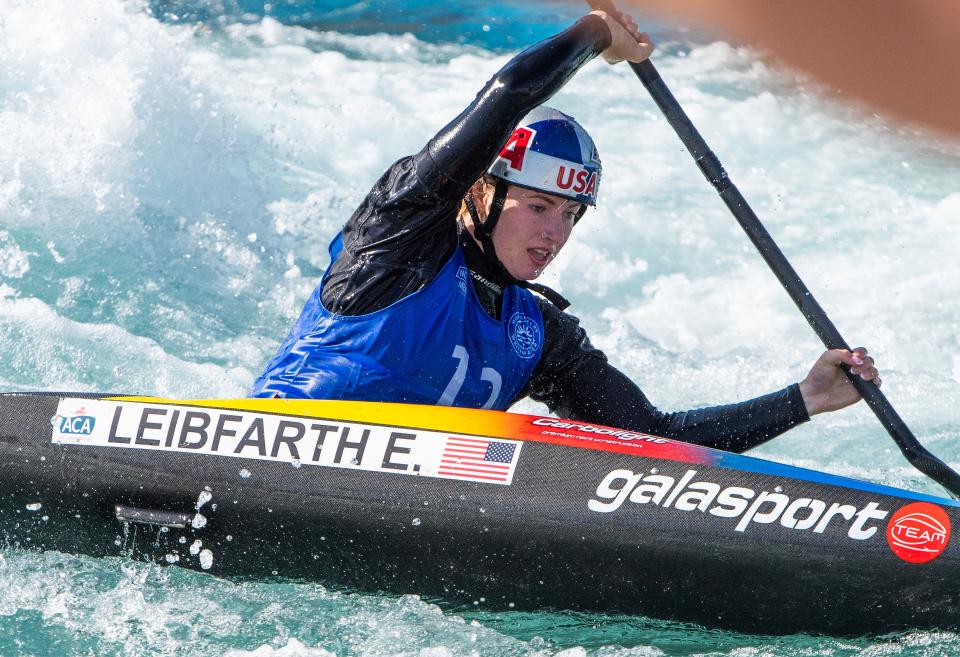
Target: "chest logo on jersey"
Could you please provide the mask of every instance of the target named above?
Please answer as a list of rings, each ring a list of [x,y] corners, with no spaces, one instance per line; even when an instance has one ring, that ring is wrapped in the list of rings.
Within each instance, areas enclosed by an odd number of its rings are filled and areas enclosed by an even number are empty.
[[[461,266],[458,270],[456,276],[458,283],[458,287],[460,291],[461,295],[466,295],[467,291],[467,287],[469,279],[469,273],[467,267]]]
[[[540,328],[536,322],[518,310],[509,318],[508,333],[513,348],[520,357],[527,359],[534,357],[539,351],[541,344],[541,333]]]

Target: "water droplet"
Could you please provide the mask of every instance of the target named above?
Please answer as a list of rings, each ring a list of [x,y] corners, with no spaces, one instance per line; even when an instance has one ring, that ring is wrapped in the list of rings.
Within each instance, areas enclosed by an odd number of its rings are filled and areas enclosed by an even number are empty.
[[[119,366],[112,368],[112,373],[114,377],[120,377],[122,374],[122,370]]]
[[[42,508],[42,504],[38,502],[34,503],[31,503],[26,505],[26,509],[29,511],[34,511],[32,512],[38,511]]]
[[[350,463],[353,465],[358,465],[359,463],[360,462],[356,459],[358,458],[354,458],[350,460]]]
[[[181,536],[178,540],[179,543],[181,544],[185,544],[187,539],[186,538],[185,536]]]
[[[233,536],[232,535],[228,535],[225,537],[228,542],[229,542],[233,540]]]
[[[245,468],[244,468],[239,471],[240,478],[246,479],[250,477],[251,475],[250,471]]]
[[[509,602],[508,605],[509,608],[515,608],[515,603],[513,602]]]
[[[55,415],[50,418],[50,422],[52,426],[57,427],[62,423],[63,417],[58,414],[56,415]]]
[[[199,495],[195,507],[196,510],[200,510],[204,505],[212,499],[212,493],[208,490],[203,490]]]
[[[659,469],[655,467],[654,467],[650,469],[651,474],[657,474],[659,473]]]
[[[191,524],[194,529],[202,529],[207,524],[207,520],[202,514],[198,513],[192,518]]]
[[[783,487],[778,485],[774,488],[774,492],[778,493],[782,493],[784,489],[783,488]]]
[[[41,517],[42,521],[46,521],[45,522],[49,520],[49,516],[48,515],[44,515]]]
[[[190,554],[195,556],[200,553],[202,546],[202,542],[200,539],[196,539],[191,545],[189,549]]]
[[[213,564],[213,555],[212,551],[208,549],[205,549],[200,552],[199,558],[200,564],[202,569],[207,570],[211,568]]]
[[[300,459],[294,459],[291,463],[291,465],[295,468],[300,468],[302,464],[301,463]]]
[[[179,556],[176,554],[169,553],[165,555],[165,559],[168,563],[173,564],[179,561]]]
[[[211,505],[211,510],[215,512],[216,510],[217,512],[218,505],[215,503]]]
[[[420,518],[414,518],[411,523],[414,526],[420,526],[422,522]]]

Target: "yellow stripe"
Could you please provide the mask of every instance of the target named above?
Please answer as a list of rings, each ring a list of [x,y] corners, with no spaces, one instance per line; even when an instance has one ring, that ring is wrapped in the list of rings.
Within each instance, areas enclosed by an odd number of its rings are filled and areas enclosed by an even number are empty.
[[[439,431],[457,431],[465,433],[483,433],[494,436],[511,437],[507,431],[520,418],[504,412],[451,407],[375,402],[285,399],[273,398],[218,399],[204,400],[174,400],[152,397],[125,396],[107,398],[111,401],[119,401],[175,405],[268,413],[303,417],[382,424]]]

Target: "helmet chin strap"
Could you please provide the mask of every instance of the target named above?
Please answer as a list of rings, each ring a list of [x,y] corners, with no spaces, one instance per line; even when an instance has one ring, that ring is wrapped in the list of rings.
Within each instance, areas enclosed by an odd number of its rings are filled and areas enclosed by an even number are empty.
[[[466,194],[465,203],[472,220],[474,228],[474,234],[481,244],[485,258],[499,277],[504,281],[537,292],[562,311],[570,306],[570,302],[561,295],[547,286],[517,279],[511,275],[497,255],[492,236],[494,230],[502,212],[506,198],[509,183],[502,179],[497,178],[490,210],[485,221],[481,220],[476,206],[470,192]]]

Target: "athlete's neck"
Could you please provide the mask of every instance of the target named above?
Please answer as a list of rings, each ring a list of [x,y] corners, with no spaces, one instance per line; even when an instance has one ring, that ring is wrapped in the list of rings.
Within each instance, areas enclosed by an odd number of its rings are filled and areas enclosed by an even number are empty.
[[[460,243],[479,299],[484,310],[493,318],[499,319],[504,287],[512,282],[504,279],[491,265],[480,247],[468,231],[463,230],[460,235]]]

